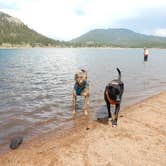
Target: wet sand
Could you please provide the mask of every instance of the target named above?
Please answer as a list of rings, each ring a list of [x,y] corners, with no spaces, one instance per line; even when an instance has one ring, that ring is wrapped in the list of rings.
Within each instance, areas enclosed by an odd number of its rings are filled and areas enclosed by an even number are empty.
[[[76,118],[75,123],[73,128],[67,132],[63,133],[63,127],[59,134],[56,132],[48,133],[41,137],[33,138],[31,141],[25,142],[17,149],[6,153],[0,156],[0,166],[72,166],[122,166],[165,166],[166,164],[166,96],[166,92],[159,93],[160,94],[147,99],[139,103],[124,109],[120,113],[120,115],[117,128],[112,128],[111,124],[108,124],[107,119],[103,118],[92,122],[86,123],[88,121],[86,117],[80,118]]]

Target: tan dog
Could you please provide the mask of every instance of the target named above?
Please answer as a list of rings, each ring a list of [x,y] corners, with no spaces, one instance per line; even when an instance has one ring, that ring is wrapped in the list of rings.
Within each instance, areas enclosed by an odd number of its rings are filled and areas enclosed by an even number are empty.
[[[88,115],[88,111],[89,95],[89,85],[87,81],[87,72],[85,70],[81,69],[81,71],[75,74],[75,83],[74,88],[72,94],[73,98],[72,103],[72,110],[74,115],[76,112],[76,102],[77,96],[83,96],[85,97],[84,106],[84,114],[87,115]]]

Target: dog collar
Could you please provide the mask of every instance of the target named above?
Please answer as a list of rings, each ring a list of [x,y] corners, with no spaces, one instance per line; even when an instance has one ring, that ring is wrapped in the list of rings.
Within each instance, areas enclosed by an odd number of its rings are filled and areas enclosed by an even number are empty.
[[[77,95],[81,95],[82,91],[84,91],[85,87],[86,89],[87,84],[86,80],[81,87],[80,85],[79,87],[78,83],[76,83],[74,88],[76,91],[76,93]]]

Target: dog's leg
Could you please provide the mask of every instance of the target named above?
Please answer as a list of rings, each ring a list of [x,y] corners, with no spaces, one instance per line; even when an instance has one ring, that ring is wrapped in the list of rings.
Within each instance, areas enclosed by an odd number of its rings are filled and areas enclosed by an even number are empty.
[[[115,117],[112,124],[114,128],[115,127],[117,126],[118,115],[120,108],[120,104],[116,104],[115,113]]]
[[[89,95],[87,94],[85,95],[84,108],[84,114],[87,115],[88,115],[88,109]]]
[[[110,103],[106,100],[107,107],[108,113],[108,118],[111,119],[112,119],[112,116],[110,108]]]
[[[76,112],[76,94],[75,90],[73,90],[72,95],[72,111],[74,115]]]

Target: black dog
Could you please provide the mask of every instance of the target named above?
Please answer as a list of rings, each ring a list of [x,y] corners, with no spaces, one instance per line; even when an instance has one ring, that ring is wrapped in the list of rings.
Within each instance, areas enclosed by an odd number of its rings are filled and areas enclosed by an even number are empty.
[[[114,118],[112,122],[112,126],[115,127],[117,126],[118,115],[120,108],[121,99],[123,94],[124,88],[124,84],[121,80],[121,72],[117,67],[118,75],[119,73],[119,78],[115,80],[113,80],[106,86],[104,94],[105,101],[107,105],[108,113],[108,118],[111,119],[112,119],[112,113],[111,115],[110,105],[115,105],[115,113]]]

